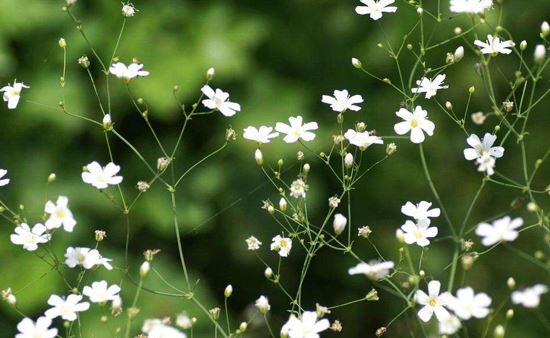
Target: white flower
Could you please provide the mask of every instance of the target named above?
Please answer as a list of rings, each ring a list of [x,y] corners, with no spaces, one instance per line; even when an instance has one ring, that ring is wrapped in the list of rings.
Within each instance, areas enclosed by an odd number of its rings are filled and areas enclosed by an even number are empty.
[[[322,102],[330,105],[330,106],[334,111],[342,113],[348,110],[348,109],[354,111],[358,111],[362,108],[355,104],[364,103],[363,99],[360,95],[356,95],[350,96],[347,90],[334,90],[334,97],[326,95],[322,95]]]
[[[273,129],[272,127],[262,126],[258,129],[252,126],[250,126],[244,129],[243,138],[250,140],[255,141],[260,144],[270,143],[270,139],[278,137],[279,133],[276,132],[272,133]]]
[[[423,131],[427,133],[430,136],[432,136],[435,128],[435,124],[427,119],[427,111],[423,110],[421,106],[416,106],[416,107],[413,113],[409,112],[406,108],[402,108],[395,114],[404,120],[404,122],[400,122],[394,125],[395,132],[399,135],[403,135],[410,132],[410,140],[414,143],[422,143],[425,139]]]
[[[129,3],[123,3],[122,12],[123,16],[128,17],[133,17],[137,11],[137,10],[132,3],[128,2]]]
[[[540,302],[540,298],[543,294],[548,292],[548,286],[541,284],[537,284],[527,288],[521,291],[514,291],[511,296],[511,299],[514,304],[520,304],[525,307],[530,308],[535,308],[539,306]]]
[[[256,237],[252,236],[247,239],[246,238],[247,247],[248,245],[248,250],[250,250],[252,251],[260,249],[262,242],[257,239]]]
[[[492,300],[487,294],[483,293],[475,294],[473,289],[470,287],[466,287],[457,290],[456,297],[450,297],[448,306],[456,315],[462,319],[467,320],[473,317],[479,319],[484,318],[488,315],[489,311],[488,307],[491,305]]]
[[[402,224],[401,228],[404,233],[404,239],[405,243],[410,244],[416,243],[418,246],[424,247],[430,244],[429,238],[435,237],[438,233],[438,227],[429,227],[430,221],[429,219],[419,219],[416,224],[408,219],[403,226]]]
[[[447,85],[443,85],[443,81],[444,81],[447,75],[442,74],[435,76],[435,79],[431,80],[425,77],[420,80],[416,81],[416,84],[420,87],[411,89],[413,93],[425,93],[425,98],[428,99],[436,95],[439,89],[447,89],[448,87]]]
[[[343,215],[339,213],[337,214],[335,214],[333,222],[333,228],[336,235],[337,235],[341,234],[344,230],[346,226],[347,222],[347,218]]]
[[[68,267],[73,268],[77,266],[81,266],[85,269],[91,269],[98,266],[104,266],[108,270],[112,270],[112,266],[109,262],[112,260],[101,256],[98,250],[82,247],[68,247],[65,254],[65,263]]]
[[[496,159],[493,157],[487,154],[486,154],[476,159],[476,164],[477,162],[478,166],[477,170],[480,172],[486,172],[487,175],[490,176],[494,174],[494,169],[496,165]]]
[[[45,312],[45,316],[51,319],[58,317],[60,317],[64,320],[69,321],[73,321],[77,319],[77,312],[88,311],[90,304],[87,302],[78,303],[84,298],[80,295],[71,294],[64,299],[57,295],[51,295],[48,300],[48,304],[53,306]]]
[[[483,42],[479,40],[474,40],[474,44],[481,48],[481,52],[484,54],[489,54],[495,56],[500,53],[505,54],[509,54],[513,51],[509,49],[515,46],[514,42],[510,40],[506,41],[501,41],[499,37],[494,37],[491,35],[487,35],[487,42]]]
[[[456,333],[462,326],[461,322],[460,321],[456,316],[452,315],[450,315],[447,320],[440,321],[438,325],[440,335],[452,335]]]
[[[18,334],[16,334],[15,338],[56,338],[58,331],[56,328],[50,328],[52,320],[46,317],[39,317],[35,323],[30,318],[25,318],[19,322],[17,326]]]
[[[477,135],[471,134],[467,139],[467,143],[473,148],[467,148],[463,150],[464,156],[467,160],[473,160],[478,159],[485,155],[489,155],[493,157],[498,158],[502,157],[504,153],[504,148],[499,146],[493,147],[497,137],[489,133],[486,133],[481,141]]]
[[[312,132],[309,131],[318,129],[318,124],[315,122],[310,122],[302,125],[304,119],[300,116],[295,117],[289,117],[290,126],[280,122],[277,123],[275,129],[279,132],[285,134],[284,141],[288,143],[293,143],[301,139],[306,142],[314,140],[316,135]]]
[[[262,295],[257,299],[255,303],[255,307],[257,308],[260,313],[265,314],[271,309],[268,298]]]
[[[328,319],[322,319],[317,321],[318,317],[317,313],[313,311],[306,311],[301,315],[301,319],[298,319],[295,315],[291,315],[288,321],[284,325],[280,332],[285,334],[290,338],[318,338],[320,337],[319,333],[328,329],[330,325]]]
[[[202,93],[209,98],[202,101],[203,105],[207,108],[220,111],[224,116],[229,117],[234,115],[241,110],[240,104],[229,101],[229,94],[219,89],[213,90],[210,86],[206,85],[201,88]]]
[[[292,246],[292,242],[290,238],[286,238],[279,235],[276,235],[272,240],[271,246],[270,247],[272,251],[276,251],[282,257],[288,257],[290,251]]]
[[[372,261],[368,263],[361,262],[354,267],[349,269],[348,272],[351,275],[362,274],[366,275],[369,279],[374,280],[380,280],[384,278],[390,274],[390,270],[394,268],[394,262],[390,261],[378,262],[380,261]]]
[[[540,44],[539,44],[535,47],[534,56],[535,62],[540,63],[542,63],[544,60],[546,56],[546,48],[544,45]]]
[[[362,132],[358,132],[352,129],[348,129],[344,135],[344,136],[350,143],[350,144],[354,145],[358,147],[362,150],[364,150],[373,144],[383,144],[383,140],[379,137],[372,135],[367,131]]]
[[[120,170],[120,166],[113,164],[115,163],[110,162],[103,168],[98,162],[94,161],[86,166],[86,171],[83,172],[81,176],[84,182],[90,184],[98,189],[104,189],[108,187],[108,185],[117,185],[121,183],[124,177],[120,176],[115,176]]]
[[[419,310],[418,315],[422,321],[427,322],[431,319],[434,313],[438,321],[442,322],[447,320],[450,316],[449,312],[445,309],[451,296],[447,291],[440,295],[441,282],[434,280],[428,283],[428,294],[421,290],[417,290],[415,294],[415,301],[419,304],[424,306]]]
[[[119,297],[118,293],[122,290],[118,285],[114,284],[115,285],[108,286],[107,282],[103,280],[98,282],[93,282],[91,286],[85,286],[83,289],[83,294],[89,297],[90,301],[94,303],[105,303],[109,301],[115,301],[117,297]]]
[[[51,236],[46,233],[47,229],[44,225],[39,223],[35,225],[31,229],[27,223],[22,223],[14,229],[15,234],[10,235],[11,243],[18,245],[22,245],[24,249],[29,251],[33,251],[37,250],[39,244],[46,243],[50,240]]]
[[[293,181],[290,187],[290,195],[295,198],[301,198],[299,197],[305,198],[308,187],[305,183],[301,178],[298,179],[294,181]]]
[[[393,6],[388,6],[394,3],[394,0],[359,0],[366,6],[357,6],[355,9],[356,13],[360,15],[364,15],[369,14],[370,18],[374,20],[378,20],[378,19],[382,18],[384,12],[397,12],[397,7]]]
[[[142,70],[143,66],[142,64],[132,63],[128,66],[118,61],[109,68],[109,72],[114,75],[118,78],[129,82],[132,79],[136,77],[144,77],[149,75],[149,71]]]
[[[45,223],[46,229],[55,229],[63,226],[64,230],[68,232],[72,232],[77,222],[75,220],[72,213],[68,207],[68,198],[64,196],[59,196],[55,204],[49,200],[45,206],[45,212],[50,215],[48,219]]]
[[[188,329],[192,327],[193,325],[193,320],[184,312],[177,315],[175,324],[181,328],[184,329]]]
[[[8,104],[8,109],[15,109],[17,106],[20,99],[20,95],[23,88],[31,88],[23,83],[19,83],[16,81],[14,81],[13,85],[9,85],[9,84],[0,89],[0,92],[4,92],[3,97],[4,101],[9,103]]]
[[[142,329],[143,332],[146,333],[148,338],[186,338],[187,336],[183,333],[176,329],[163,323],[163,321],[156,319],[149,319],[144,321]]]
[[[10,180],[11,179],[7,178],[1,179],[7,174],[7,170],[4,169],[0,169],[0,187],[9,184]]]
[[[421,201],[415,205],[411,202],[409,200],[406,204],[401,207],[401,211],[404,215],[409,216],[417,220],[424,219],[439,217],[440,213],[440,208],[434,208],[430,210],[432,203],[425,201]]]
[[[493,5],[493,0],[450,0],[450,8],[451,12],[460,13],[468,13],[475,14],[482,13]]]
[[[490,246],[498,242],[503,241],[514,241],[518,236],[518,231],[515,230],[523,225],[523,219],[518,217],[512,220],[508,215],[504,217],[496,220],[491,224],[486,223],[484,222],[479,224],[476,229],[476,234],[481,237],[483,237],[482,242],[483,246]]]

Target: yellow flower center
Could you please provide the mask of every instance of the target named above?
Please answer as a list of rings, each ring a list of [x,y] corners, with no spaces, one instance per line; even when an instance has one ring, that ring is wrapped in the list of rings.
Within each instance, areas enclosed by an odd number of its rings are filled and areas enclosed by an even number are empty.
[[[417,128],[418,126],[418,121],[416,119],[412,119],[410,122],[411,127],[413,128]]]

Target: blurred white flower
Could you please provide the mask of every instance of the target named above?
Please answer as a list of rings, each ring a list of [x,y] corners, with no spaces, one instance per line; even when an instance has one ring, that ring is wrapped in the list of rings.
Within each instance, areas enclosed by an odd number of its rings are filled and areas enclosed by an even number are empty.
[[[15,338],[56,338],[58,331],[56,328],[50,328],[52,321],[50,318],[44,317],[39,317],[36,322],[33,321],[29,318],[25,318],[18,323],[17,328],[18,332],[15,336]]]
[[[55,229],[63,226],[64,230],[68,232],[72,232],[77,222],[75,220],[72,213],[68,207],[68,198],[64,196],[59,196],[55,204],[49,200],[45,206],[45,212],[50,215],[45,223],[46,229]]]
[[[202,93],[208,98],[202,101],[203,105],[207,108],[220,111],[224,116],[229,117],[234,115],[241,110],[240,104],[229,101],[229,94],[219,89],[213,90],[210,86],[206,85],[201,88]]]
[[[383,140],[379,137],[371,134],[367,131],[362,132],[358,132],[352,129],[348,129],[344,135],[344,136],[350,143],[350,144],[354,145],[358,147],[362,150],[364,150],[373,144],[383,144]]]
[[[397,11],[397,7],[393,6],[388,6],[396,1],[393,0],[359,0],[366,6],[357,6],[355,9],[356,13],[360,15],[364,15],[368,14],[372,20],[377,20],[382,18],[384,12],[388,13]]]
[[[143,332],[146,333],[148,338],[186,338],[187,336],[183,333],[176,329],[172,327],[167,325],[162,321],[158,319],[149,319],[144,321],[142,329]]]
[[[354,267],[349,269],[348,272],[350,275],[363,274],[372,280],[380,280],[388,276],[390,272],[390,270],[394,268],[394,262],[390,261],[378,262],[380,261],[372,261],[368,263],[361,262]]]
[[[449,85],[443,85],[443,81],[444,81],[447,75],[442,74],[435,76],[435,79],[431,80],[425,77],[420,80],[416,81],[416,84],[420,87],[411,89],[413,93],[425,93],[425,98],[428,99],[436,95],[438,90],[443,89],[447,89]]]
[[[89,286],[85,286],[82,293],[86,296],[88,296],[91,302],[96,303],[105,303],[109,301],[115,301],[119,295],[118,295],[122,288],[115,284],[110,286],[109,287],[107,282],[103,280],[103,281],[94,282]]]
[[[315,122],[310,122],[303,125],[303,119],[300,115],[296,117],[289,117],[290,126],[280,122],[277,122],[275,129],[279,132],[285,134],[284,141],[288,143],[293,143],[301,139],[307,142],[314,140],[316,135],[309,130],[314,130],[318,129],[318,124]]]
[[[65,263],[68,267],[73,268],[77,266],[81,266],[85,269],[91,269],[101,265],[105,267],[108,270],[112,270],[112,266],[110,263],[111,259],[105,258],[101,256],[98,250],[82,247],[68,247],[65,254]]]
[[[346,226],[347,222],[347,218],[343,215],[339,213],[337,214],[335,214],[333,222],[333,229],[336,235],[337,235],[341,234],[344,230]]]
[[[404,122],[400,122],[394,125],[394,130],[398,135],[402,135],[406,134],[410,132],[410,140],[414,143],[422,143],[425,139],[424,132],[430,136],[432,136],[435,128],[435,124],[427,119],[427,111],[423,110],[421,106],[416,106],[415,110],[411,114],[406,108],[402,108],[395,114],[404,120]]]
[[[541,296],[549,291],[548,286],[541,284],[536,284],[536,285],[524,289],[520,291],[514,291],[511,296],[512,303],[521,305],[528,308],[535,308],[539,306]]]
[[[430,243],[429,238],[435,237],[438,233],[438,227],[429,227],[430,221],[429,219],[419,219],[416,224],[412,221],[408,220],[400,227],[404,233],[404,239],[405,243],[410,244],[416,243],[418,245],[422,247],[428,246]]]
[[[82,312],[88,310],[90,306],[89,302],[84,302],[80,303],[83,297],[80,295],[70,294],[65,299],[57,295],[51,295],[48,300],[48,304],[53,306],[45,312],[45,316],[51,319],[58,317],[60,317],[64,320],[69,321],[73,321],[77,319],[77,312]]]
[[[286,238],[279,235],[276,235],[272,240],[271,246],[270,247],[272,251],[276,251],[282,257],[288,257],[290,251],[292,247],[292,242],[290,238]]]
[[[250,250],[252,251],[260,249],[262,242],[257,239],[256,237],[252,236],[247,239],[246,238],[247,247],[248,245],[248,250]]]
[[[534,58],[535,62],[540,63],[542,63],[544,60],[546,56],[546,51],[547,51],[546,47],[542,44],[538,44],[535,48],[534,54]]]
[[[115,176],[120,170],[120,166],[113,164],[115,163],[110,162],[103,168],[98,162],[94,161],[86,166],[86,170],[81,175],[83,181],[99,189],[104,189],[108,187],[108,185],[116,185],[121,183],[124,178],[121,176]]]
[[[460,13],[468,13],[475,14],[482,13],[493,5],[493,0],[450,0],[450,8],[451,12]]]
[[[509,54],[513,51],[509,49],[515,46],[514,42],[510,40],[506,41],[502,41],[497,37],[493,37],[490,33],[487,37],[487,42],[483,42],[479,40],[475,40],[474,43],[476,46],[480,47],[483,54],[489,54],[495,56],[500,53],[503,54]]]
[[[483,246],[490,246],[498,242],[503,241],[514,241],[518,236],[518,232],[519,231],[515,230],[523,225],[523,219],[518,217],[512,220],[509,216],[503,217],[494,221],[490,224],[484,222],[479,224],[478,225],[475,232],[478,236],[483,237],[482,242]]]
[[[265,126],[261,126],[258,128],[250,126],[244,129],[243,138],[254,141],[260,144],[270,143],[270,139],[275,138],[279,136],[279,132],[272,132],[274,128]]]
[[[142,70],[144,64],[132,63],[128,66],[118,61],[109,68],[109,72],[117,77],[117,78],[122,79],[128,82],[136,77],[144,77],[150,74],[148,71]]]
[[[19,103],[21,91],[25,88],[31,88],[23,83],[19,83],[15,80],[12,86],[9,84],[0,89],[0,92],[4,92],[3,96],[3,100],[8,103],[8,109],[15,109]]]
[[[434,280],[428,283],[428,294],[421,290],[417,290],[415,294],[415,301],[419,304],[424,306],[419,310],[418,315],[422,321],[427,322],[431,319],[434,314],[439,322],[443,322],[449,319],[450,314],[445,308],[448,304],[449,298],[452,296],[447,292],[440,294],[441,282]]]
[[[133,17],[138,10],[136,9],[132,3],[128,2],[127,3],[123,3],[122,10],[122,12],[123,16],[128,17]]]
[[[308,187],[305,183],[301,178],[298,179],[294,181],[293,181],[290,187],[290,195],[295,198],[301,198],[299,197],[305,198]]]
[[[417,220],[424,219],[439,217],[440,215],[440,209],[436,208],[430,209],[433,203],[425,201],[421,201],[415,205],[411,202],[409,200],[406,204],[401,207],[401,211],[404,215],[409,216]]]
[[[0,169],[0,187],[3,186],[7,186],[5,185],[9,184],[10,180],[9,178],[2,178],[7,174],[7,170],[3,169]]]
[[[484,293],[475,294],[473,289],[470,287],[466,287],[457,290],[456,297],[450,297],[448,304],[448,308],[452,310],[458,317],[464,320],[467,320],[473,317],[478,319],[485,318],[489,312],[489,307],[492,301],[488,295]]]
[[[342,113],[348,110],[358,111],[362,108],[356,105],[364,102],[362,97],[360,95],[356,95],[350,96],[347,90],[334,90],[334,97],[326,95],[322,95],[322,102],[330,105],[330,106],[334,111]]]
[[[485,155],[489,155],[493,157],[498,158],[502,157],[504,153],[504,148],[500,146],[493,147],[497,137],[494,135],[487,132],[481,140],[477,135],[471,134],[467,139],[467,143],[473,148],[467,148],[463,150],[464,156],[467,160],[474,160],[480,158]]]
[[[178,314],[176,318],[176,326],[177,326],[183,329],[188,329],[192,327],[193,325],[193,319],[188,316],[185,312]]]
[[[265,314],[271,309],[268,298],[262,295],[257,299],[255,303],[255,307],[257,308],[260,313]]]
[[[10,236],[11,243],[18,245],[22,245],[24,249],[30,251],[34,251],[38,249],[38,244],[47,243],[51,239],[50,235],[46,233],[47,229],[44,225],[39,223],[35,225],[31,229],[27,223],[22,223],[16,227],[14,231],[15,233]]]
[[[496,165],[496,159],[488,154],[485,154],[479,158],[476,159],[476,164],[478,164],[478,166],[477,170],[480,172],[484,172],[487,174],[486,175],[490,176],[494,174],[494,169]]]
[[[318,338],[320,337],[319,333],[324,331],[328,329],[330,325],[329,319],[322,319],[318,321],[318,316],[316,312],[312,311],[306,311],[302,313],[300,320],[295,315],[291,315],[289,319],[283,326],[281,330],[281,334],[286,334],[290,338]]]
[[[460,321],[456,316],[452,315],[450,315],[447,320],[439,321],[438,326],[440,335],[452,335],[456,333],[462,326],[461,322]]]

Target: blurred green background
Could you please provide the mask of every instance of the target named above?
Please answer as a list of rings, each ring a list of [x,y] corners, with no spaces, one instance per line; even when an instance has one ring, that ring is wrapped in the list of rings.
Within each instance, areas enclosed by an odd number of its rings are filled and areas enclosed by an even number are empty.
[[[230,120],[218,114],[193,120],[176,160],[180,172],[223,143],[225,130],[230,125],[241,135],[243,127],[286,121],[288,116],[300,114],[319,122],[321,129],[312,147],[317,151],[329,150],[336,114],[319,101],[322,94],[345,88],[354,94],[361,94],[366,101],[359,113],[346,113],[346,125],[363,120],[380,135],[392,135],[401,98],[390,88],[365,76],[349,64],[352,57],[360,58],[367,69],[397,81],[394,62],[376,44],[387,39],[396,47],[418,18],[414,9],[399,1],[398,15],[387,15],[378,23],[354,13],[358,1],[314,0],[260,1],[256,0],[136,0],[137,16],[129,19],[117,54],[125,64],[138,57],[152,76],[131,82],[132,91],[149,105],[149,117],[164,144],[173,146],[183,118],[172,92],[173,85],[179,85],[178,95],[188,106],[197,100],[208,67],[217,68],[213,85],[230,92],[232,101],[241,103],[243,111]],[[124,217],[102,194],[80,181],[81,167],[92,161],[109,162],[101,129],[61,113],[56,106],[63,95],[59,83],[64,58],[57,39],[66,38],[68,63],[65,93],[67,110],[98,120],[102,119],[87,74],[75,61],[84,54],[88,55],[101,92],[105,90],[100,69],[69,17],[61,9],[64,1],[40,0],[0,0],[0,80],[4,85],[16,78],[32,87],[24,91],[18,110],[10,111],[2,104],[0,131],[0,168],[8,169],[12,183],[0,190],[0,198],[11,206],[24,205],[23,215],[31,222],[40,221],[46,196],[54,201],[58,195],[67,195],[78,224],[74,233],[57,233],[51,244],[61,256],[67,246],[94,246],[93,229],[107,230],[107,238],[100,246],[100,251],[123,268],[125,228]],[[185,252],[193,280],[200,279],[198,290],[207,307],[223,306],[223,288],[231,283],[235,290],[229,306],[234,325],[249,318],[252,302],[262,294],[268,296],[272,304],[272,323],[277,331],[286,318],[287,303],[278,289],[263,277],[264,266],[247,250],[244,240],[253,234],[265,244],[260,255],[274,266],[277,257],[268,250],[270,239],[281,231],[260,208],[262,199],[277,197],[253,161],[254,144],[240,139],[187,177],[177,193]],[[405,201],[434,200],[422,174],[417,148],[409,142],[398,142],[398,153],[363,179],[353,197],[354,228],[367,224],[374,230],[373,240],[389,259],[398,260],[398,247],[393,232],[405,221],[398,209]],[[452,218],[459,223],[482,178],[473,165],[463,159],[464,135],[431,101],[420,100],[437,126],[435,135],[424,144],[433,177]],[[162,186],[155,186],[140,199],[131,215],[131,272],[135,277],[145,249],[163,249],[153,264],[173,283],[183,286],[172,221],[169,195]],[[47,268],[36,256],[9,243],[10,223],[0,223],[0,290],[10,287],[17,292],[19,309],[34,318],[44,312],[48,295],[67,293],[59,277],[52,273],[39,280]],[[325,251],[313,262],[302,302],[311,309],[317,302],[327,307],[359,298],[372,288],[366,278],[347,276],[347,269],[356,263],[351,257]],[[550,283],[549,274],[501,247],[484,257],[467,273],[465,283],[489,293],[498,304],[507,296],[506,277],[515,276],[519,284]],[[122,20],[119,0],[80,1],[72,8],[98,52],[105,60],[111,55]],[[342,321],[344,337],[370,337],[404,306],[382,290],[380,303],[361,303],[333,311],[329,318]],[[138,148],[152,165],[161,154],[142,120],[132,106],[122,82],[111,80],[113,119],[118,130]],[[468,87],[476,85],[470,112],[490,110],[490,104],[474,66],[476,59],[468,48],[465,59],[446,73],[451,89],[438,93],[439,101],[451,101],[459,112],[464,110]],[[548,0],[507,1],[502,22],[513,33],[516,43],[527,39],[529,54],[538,40],[540,23],[550,17]],[[171,316],[182,311],[199,318],[199,337],[213,336],[203,315],[187,300],[144,294],[139,305],[143,311],[136,319],[136,335],[144,318]],[[521,205],[511,211],[510,205],[523,194],[493,185],[484,191],[468,226],[503,212],[525,217],[527,225],[537,220]],[[310,178],[310,217],[319,220],[326,211],[326,199],[338,191],[337,183],[311,154],[305,154],[312,167]],[[532,164],[548,148],[549,100],[544,100],[535,110],[528,131],[528,164]],[[114,142],[115,163],[122,165],[123,189],[127,196],[136,196],[135,182],[150,178],[148,171],[123,143]],[[510,337],[544,337],[540,324],[529,310],[520,310],[509,326]],[[436,275],[451,260],[452,249],[448,241],[430,247],[426,272],[446,281],[447,273]],[[290,168],[300,147],[276,141],[263,149],[267,164],[273,165],[283,157]],[[505,156],[496,163],[500,171],[521,181],[519,146],[509,138]],[[121,320],[100,324],[101,310],[84,316],[84,337],[107,337],[109,329],[121,324]],[[297,246],[283,265],[283,284],[294,291],[304,257]],[[518,61],[511,56],[496,58],[504,73],[496,78],[498,95],[504,96]],[[0,336],[11,337],[20,316],[3,302],[0,306]],[[452,35],[455,26],[468,27],[471,18],[464,16],[447,21],[432,32],[432,41],[440,41]],[[547,249],[539,232],[523,233],[515,244],[531,253]],[[451,52],[462,43],[456,41],[428,55],[436,66],[444,63],[446,52]],[[97,270],[92,279],[104,278],[113,284],[121,281],[122,273]],[[550,183],[550,171],[547,163],[533,185],[541,190]],[[386,336],[399,338],[409,333],[404,321],[397,321]],[[497,120],[489,119],[484,126],[475,126],[467,119],[468,129],[479,134],[492,131]],[[354,248],[366,260],[376,257],[373,249],[364,241]],[[366,151],[366,161],[373,162],[385,155],[383,146]],[[133,285],[123,279],[124,301],[127,306],[136,289]],[[152,277],[146,282],[148,288],[169,291],[157,278]],[[252,326],[250,337],[267,337],[262,323]],[[58,179],[46,189],[46,177],[54,171]],[[405,72],[410,71],[411,59],[408,55],[403,62]],[[473,336],[482,326],[475,320],[471,325]],[[291,181],[298,167],[289,169],[286,179]],[[449,15],[447,1],[441,1],[445,15]],[[547,296],[541,310],[550,311]],[[425,7],[433,9],[437,1],[428,1]],[[440,224],[441,236],[447,235],[444,224]],[[540,88],[548,89],[548,80],[543,80]],[[539,197],[548,206],[548,195]],[[496,10],[488,16],[494,22]]]

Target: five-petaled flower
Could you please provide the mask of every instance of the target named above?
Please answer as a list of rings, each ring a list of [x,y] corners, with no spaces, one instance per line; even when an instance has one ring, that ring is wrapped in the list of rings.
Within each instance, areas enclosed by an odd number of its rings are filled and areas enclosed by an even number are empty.
[[[121,290],[119,286],[115,284],[108,286],[108,282],[104,281],[93,282],[91,286],[85,286],[82,293],[87,296],[88,296],[91,302],[103,304],[109,301],[113,301],[119,297],[118,295]]]
[[[411,202],[409,200],[406,204],[401,207],[401,211],[404,215],[409,216],[417,220],[424,219],[439,217],[440,213],[440,209],[436,208],[430,209],[433,203],[425,201],[421,201],[415,205]]]
[[[77,222],[75,220],[72,213],[68,207],[68,198],[64,196],[59,196],[55,204],[51,201],[48,201],[45,206],[45,212],[50,215],[48,219],[45,223],[46,228],[51,229],[55,229],[63,226],[64,230],[68,232],[72,232]]]
[[[249,237],[249,238],[245,240],[247,244],[248,250],[250,250],[252,251],[260,249],[262,242],[257,239],[256,237],[252,236]]]
[[[356,104],[363,103],[363,99],[360,95],[356,95],[350,96],[347,90],[334,90],[334,96],[322,95],[322,102],[330,105],[331,109],[337,112],[342,113],[348,110],[358,111],[362,108]]]
[[[330,325],[329,319],[324,319],[318,320],[318,314],[314,311],[304,311],[301,316],[301,319],[292,314],[287,322],[282,326],[281,333],[291,338],[316,338],[320,337],[319,333],[324,331],[328,329]]]
[[[434,226],[430,227],[430,219],[419,219],[416,224],[412,221],[408,220],[401,226],[401,229],[404,233],[404,239],[405,243],[410,244],[416,243],[419,246],[424,247],[430,244],[429,238],[437,236],[438,232],[438,228]]]
[[[512,40],[502,41],[497,37],[493,37],[490,33],[487,37],[487,42],[483,42],[479,40],[475,40],[474,43],[476,46],[480,47],[483,54],[489,54],[496,57],[499,53],[504,54],[509,54],[513,51],[510,49],[516,45]]]
[[[414,143],[422,143],[425,139],[424,132],[430,136],[432,136],[435,128],[435,124],[427,119],[427,111],[423,110],[421,106],[417,106],[412,113],[403,107],[395,114],[405,121],[394,124],[394,130],[399,135],[403,135],[410,132],[410,140]]]
[[[15,109],[19,103],[21,91],[25,88],[31,88],[23,83],[19,83],[16,81],[14,81],[13,85],[9,85],[9,84],[0,89],[0,92],[4,92],[3,96],[3,100],[8,103],[8,109]]]
[[[282,257],[287,257],[292,247],[292,242],[290,238],[286,238],[279,235],[276,235],[272,240],[272,242],[270,248],[272,251],[276,251]]]
[[[306,192],[308,189],[308,185],[300,178],[294,181],[293,181],[290,187],[290,195],[295,198],[305,198],[306,196]]]
[[[316,135],[309,130],[314,130],[318,129],[318,124],[315,122],[311,122],[303,124],[303,119],[300,115],[296,117],[289,117],[290,126],[281,122],[277,122],[275,130],[286,135],[283,140],[287,143],[293,143],[301,139],[306,142],[311,141],[315,139]]]
[[[417,290],[415,294],[415,301],[419,304],[424,306],[419,310],[418,315],[421,320],[425,322],[429,321],[435,313],[436,318],[441,322],[446,321],[450,316],[450,314],[444,306],[447,306],[451,295],[447,292],[440,294],[441,282],[434,280],[428,283],[428,294],[421,290]]]
[[[493,147],[497,137],[494,135],[487,132],[481,140],[477,135],[471,134],[467,139],[467,143],[473,148],[467,148],[463,150],[464,156],[467,160],[473,160],[478,159],[485,155],[489,155],[495,158],[499,158],[503,156],[504,152],[504,148],[500,146]]]
[[[460,13],[466,13],[477,14],[482,13],[493,5],[493,0],[450,0],[450,8],[451,12]]]
[[[441,74],[435,77],[435,79],[431,80],[428,78],[424,77],[420,80],[416,81],[416,83],[419,87],[411,89],[413,93],[425,93],[425,98],[428,99],[436,95],[438,90],[443,89],[447,89],[449,85],[443,85],[443,81],[444,81],[447,75]]]
[[[86,166],[86,171],[83,172],[81,176],[83,181],[99,189],[104,189],[108,187],[108,185],[117,185],[121,183],[124,178],[121,176],[115,176],[120,170],[120,166],[113,164],[115,163],[110,162],[103,168],[98,162],[94,161]]]
[[[65,254],[65,263],[68,267],[73,268],[77,266],[81,266],[85,269],[91,269],[101,265],[105,267],[108,270],[112,270],[112,266],[110,263],[111,259],[106,258],[102,257],[97,249],[93,249],[82,247],[68,247]]]
[[[109,72],[117,77],[117,78],[122,79],[128,82],[136,77],[144,77],[149,75],[149,71],[142,70],[143,64],[136,63],[132,63],[128,66],[118,61],[109,68]]]
[[[523,219],[519,217],[512,220],[508,215],[504,217],[496,220],[491,224],[485,223],[485,222],[478,224],[475,232],[478,236],[483,237],[482,242],[483,246],[490,246],[495,244],[501,241],[514,241],[518,236],[518,232],[519,231],[515,230],[523,225]]]
[[[69,321],[75,321],[77,318],[77,313],[85,311],[89,309],[90,305],[88,302],[80,302],[84,296],[74,294],[70,294],[65,299],[57,295],[51,295],[48,300],[48,304],[53,306],[45,312],[45,316],[51,319],[58,317],[60,317],[64,320]]]
[[[375,144],[383,144],[383,140],[379,137],[367,131],[359,132],[352,129],[348,129],[344,135],[344,136],[351,144],[356,146],[363,150],[367,149],[370,145]]]
[[[350,275],[363,274],[370,279],[375,281],[380,280],[388,276],[390,272],[390,270],[394,268],[394,262],[390,261],[382,261],[384,262],[376,261],[372,261],[368,263],[362,262],[351,268],[347,271]]]
[[[371,19],[376,20],[382,18],[384,12],[388,13],[397,11],[397,7],[393,6],[388,6],[396,1],[393,0],[360,0],[365,6],[356,6],[355,10],[357,14],[364,15],[368,14]]]
[[[256,143],[261,144],[270,143],[271,139],[275,138],[279,136],[279,132],[273,132],[273,127],[261,126],[258,128],[252,126],[248,126],[250,127],[245,128],[243,134],[243,138],[253,141],[258,142]]]
[[[470,287],[466,287],[457,290],[456,297],[450,297],[448,304],[448,308],[452,310],[458,317],[464,320],[467,320],[473,317],[478,319],[485,318],[489,312],[489,307],[492,301],[488,295],[484,293],[475,294],[473,289]]]
[[[213,90],[210,86],[206,85],[201,88],[202,93],[208,98],[202,101],[203,105],[207,108],[220,111],[224,116],[229,117],[234,115],[241,110],[240,104],[229,101],[229,94],[225,92],[220,89]]]
[[[535,308],[539,306],[541,296],[549,291],[548,286],[541,284],[536,284],[536,285],[524,289],[519,291],[514,291],[511,296],[512,303],[521,305],[528,308]]]
[[[47,232],[47,228],[43,224],[39,223],[35,225],[31,229],[27,223],[22,223],[16,227],[14,231],[15,233],[10,236],[11,243],[18,245],[22,245],[24,249],[29,251],[33,251],[37,250],[39,244],[46,243],[50,240],[51,236]]]
[[[44,317],[39,317],[35,322],[29,318],[25,318],[19,322],[17,326],[18,334],[16,334],[15,338],[56,338],[58,331],[56,328],[50,328],[52,321],[50,318]]]

